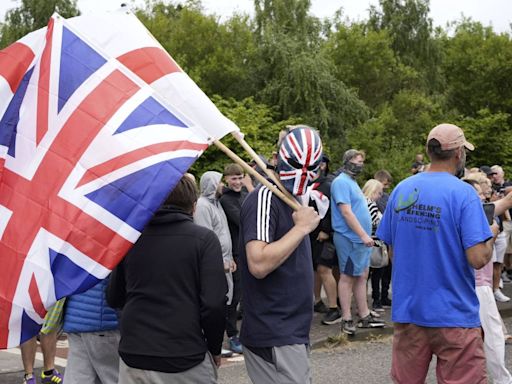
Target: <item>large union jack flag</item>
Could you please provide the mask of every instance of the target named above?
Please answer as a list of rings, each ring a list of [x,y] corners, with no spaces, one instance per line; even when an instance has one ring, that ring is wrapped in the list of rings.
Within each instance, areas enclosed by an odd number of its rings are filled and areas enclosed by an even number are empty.
[[[126,16],[133,29],[128,30],[113,22],[110,31],[86,18],[67,22],[55,14],[46,28],[31,35],[0,52],[0,349],[18,345],[37,333],[48,309],[58,299],[87,289],[106,277],[137,239],[144,226],[182,175],[207,147],[209,142],[237,128],[223,117],[193,83],[158,45],[148,44],[147,30],[140,38],[141,25],[134,26],[132,16]],[[111,47],[95,39],[95,30],[103,28],[102,38],[109,33]],[[124,41],[122,53],[109,51],[116,48],[113,37]],[[215,129],[207,130],[205,116]],[[160,96],[159,88],[167,93]]]

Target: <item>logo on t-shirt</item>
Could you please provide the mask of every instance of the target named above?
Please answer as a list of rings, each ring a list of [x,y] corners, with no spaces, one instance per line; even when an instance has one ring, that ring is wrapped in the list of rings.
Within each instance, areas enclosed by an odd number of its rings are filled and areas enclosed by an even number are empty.
[[[441,213],[441,207],[435,205],[429,204],[418,203],[420,194],[418,189],[416,187],[408,196],[406,200],[403,199],[403,195],[399,195],[399,196],[394,209],[397,213],[401,212],[399,221],[409,224],[413,224],[416,229],[422,230],[437,231],[440,225]]]
[[[407,209],[414,205],[418,200],[419,198],[419,192],[417,188],[415,188],[409,195],[407,199],[405,200],[403,199],[403,195],[399,194],[398,200],[394,209],[397,213],[399,212]]]

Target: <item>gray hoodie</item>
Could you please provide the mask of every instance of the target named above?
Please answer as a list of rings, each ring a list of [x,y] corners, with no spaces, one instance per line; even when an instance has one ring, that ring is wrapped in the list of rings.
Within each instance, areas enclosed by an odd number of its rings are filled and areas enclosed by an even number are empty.
[[[218,237],[221,244],[224,264],[228,264],[233,261],[232,250],[232,243],[226,216],[220,203],[216,196],[216,190],[222,178],[222,174],[214,171],[207,171],[200,177],[200,189],[201,195],[198,200],[194,214],[194,222],[199,225],[203,226],[212,230]],[[228,283],[228,304],[231,302],[233,285],[231,271],[225,275]]]

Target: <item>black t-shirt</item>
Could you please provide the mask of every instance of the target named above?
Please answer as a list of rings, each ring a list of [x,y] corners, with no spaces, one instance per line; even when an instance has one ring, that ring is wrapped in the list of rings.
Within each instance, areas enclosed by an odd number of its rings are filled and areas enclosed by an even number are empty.
[[[504,188],[512,186],[512,182],[510,181],[506,181],[502,184],[501,185],[497,184],[494,184],[493,182],[492,187],[494,191],[499,192]]]
[[[223,193],[219,200],[226,215],[231,236],[233,257],[236,259],[238,258],[239,230],[240,220],[240,211],[243,202],[248,193],[244,186],[241,192],[236,192],[228,188],[224,188]]]
[[[425,167],[424,163],[422,162],[414,162],[411,167],[414,171],[414,173],[416,173],[423,172]]]

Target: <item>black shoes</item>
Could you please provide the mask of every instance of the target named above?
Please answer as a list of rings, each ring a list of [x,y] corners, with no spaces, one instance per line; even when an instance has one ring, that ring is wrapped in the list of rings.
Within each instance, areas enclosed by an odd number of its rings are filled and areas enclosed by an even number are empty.
[[[324,303],[322,300],[321,300],[314,304],[314,312],[321,313],[327,313],[329,309]]]
[[[321,323],[325,325],[330,325],[338,323],[340,323],[342,317],[339,309],[337,308],[329,308],[327,313],[323,316]]]
[[[372,310],[376,312],[384,312],[385,310],[382,305],[380,301],[381,300],[374,300],[372,306]]]
[[[380,301],[384,309],[385,308],[390,308],[392,304],[392,302],[389,298],[385,297],[387,298],[380,299],[382,300]]]

